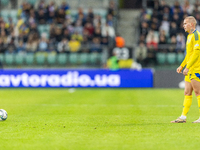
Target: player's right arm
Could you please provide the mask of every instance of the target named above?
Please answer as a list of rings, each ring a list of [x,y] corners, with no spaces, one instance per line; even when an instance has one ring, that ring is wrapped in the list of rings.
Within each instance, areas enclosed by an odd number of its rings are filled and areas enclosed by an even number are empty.
[[[181,72],[183,69],[182,65],[181,67],[180,65],[177,69],[177,73],[181,73]]]
[[[186,64],[186,55],[185,58],[181,64],[177,69],[177,73],[181,73],[181,72],[185,66]]]

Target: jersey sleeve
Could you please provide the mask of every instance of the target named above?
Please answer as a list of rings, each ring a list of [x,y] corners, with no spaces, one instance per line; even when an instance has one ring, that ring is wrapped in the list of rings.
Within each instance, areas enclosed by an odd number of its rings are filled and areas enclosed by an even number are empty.
[[[198,33],[197,32],[197,31],[193,33],[192,40],[194,46],[193,49],[200,49],[200,37]]]
[[[182,66],[184,68],[187,62],[186,61],[186,55],[183,61],[180,66]]]

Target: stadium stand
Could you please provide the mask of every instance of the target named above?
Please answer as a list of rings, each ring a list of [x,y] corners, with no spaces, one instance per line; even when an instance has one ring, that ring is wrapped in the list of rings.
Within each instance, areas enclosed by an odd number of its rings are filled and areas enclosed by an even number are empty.
[[[115,29],[116,19],[114,6],[116,1],[112,0],[96,0],[95,2],[90,0],[82,0],[84,1],[75,0],[67,2],[60,0],[56,1],[38,0],[19,0],[14,2],[17,3],[17,7],[13,5],[13,0],[1,0],[2,5],[0,23],[0,50],[1,62],[6,66],[14,66],[16,65],[22,67],[27,65],[36,66],[47,65],[47,67],[56,65],[61,66],[79,65],[86,64],[90,66],[101,66],[106,63],[105,59],[100,60],[100,55],[104,55],[109,48],[113,46],[115,37]],[[107,55],[101,57],[107,57]]]
[[[162,66],[165,65],[169,65],[180,64],[184,57],[185,46],[186,38],[187,34],[183,31],[183,21],[185,17],[192,15],[197,19],[197,30],[200,30],[200,17],[199,13],[200,7],[200,2],[194,0],[188,1],[190,0],[180,1],[176,0],[174,1],[170,0],[164,1],[166,0],[154,0],[152,6],[147,8],[142,8],[139,19],[140,21],[139,29],[140,28],[139,39],[138,43],[142,43],[146,45],[147,51],[147,56],[144,62],[148,59],[152,57],[152,47],[156,54],[156,58],[157,64]],[[144,63],[144,66],[148,66],[150,64]]]

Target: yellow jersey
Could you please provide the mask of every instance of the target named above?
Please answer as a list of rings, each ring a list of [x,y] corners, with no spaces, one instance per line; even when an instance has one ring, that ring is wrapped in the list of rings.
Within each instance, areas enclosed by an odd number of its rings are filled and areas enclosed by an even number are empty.
[[[189,74],[196,73],[200,73],[200,34],[196,29],[191,35],[190,33],[187,37],[186,48],[186,55],[184,60],[181,65],[183,67],[185,67],[189,69]]]

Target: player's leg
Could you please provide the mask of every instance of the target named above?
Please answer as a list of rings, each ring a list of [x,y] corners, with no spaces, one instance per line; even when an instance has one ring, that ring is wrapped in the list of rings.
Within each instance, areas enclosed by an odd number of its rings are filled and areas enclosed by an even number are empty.
[[[197,97],[198,106],[199,110],[199,117],[200,115],[200,83],[198,79],[196,80],[197,79],[192,79],[191,82],[192,86],[194,90],[194,92]],[[200,123],[200,117],[199,119],[193,122],[194,123]]]
[[[173,123],[184,123],[186,122],[186,118],[187,114],[189,111],[190,107],[192,103],[192,94],[193,88],[191,84],[190,80],[188,76],[186,76],[185,79],[185,87],[184,96],[185,94],[184,98],[183,107],[182,115],[177,119],[173,121],[170,122]]]
[[[193,88],[191,82],[185,81],[185,87],[184,96],[183,109],[181,117],[182,119],[186,119],[186,117],[189,111],[190,107],[192,103],[192,94]]]

